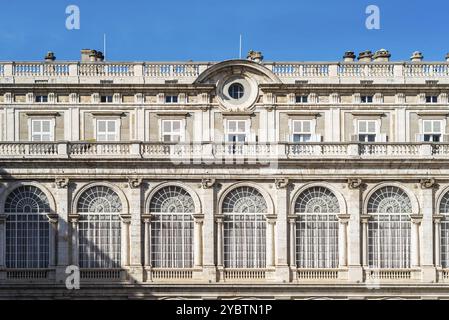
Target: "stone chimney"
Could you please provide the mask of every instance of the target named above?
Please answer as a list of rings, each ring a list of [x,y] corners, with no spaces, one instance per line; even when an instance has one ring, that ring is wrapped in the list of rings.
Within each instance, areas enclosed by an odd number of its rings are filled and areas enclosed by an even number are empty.
[[[45,59],[45,62],[51,62],[55,61],[56,57],[55,58],[54,52],[49,51],[48,53],[47,51],[47,53],[44,59]]]
[[[419,62],[423,61],[424,56],[423,55],[421,52],[417,51],[415,51],[412,55],[410,59],[411,59],[412,62]]]
[[[247,58],[248,60],[253,61],[260,64],[264,57],[263,58],[262,52],[258,52],[251,50],[248,53]]]
[[[353,51],[349,51],[345,52],[345,53],[343,57],[344,62],[354,62],[356,57],[356,56]]]
[[[390,61],[390,59],[391,55],[389,51],[384,49],[377,50],[373,57],[375,62],[386,62]]]
[[[359,52],[358,60],[361,62],[371,62],[372,60],[373,55],[371,51],[368,50],[360,53]]]

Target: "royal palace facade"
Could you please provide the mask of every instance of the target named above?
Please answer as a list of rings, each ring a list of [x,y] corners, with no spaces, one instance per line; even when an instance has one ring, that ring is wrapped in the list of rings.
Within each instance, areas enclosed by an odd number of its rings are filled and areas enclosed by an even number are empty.
[[[449,62],[425,62],[417,51],[408,62],[391,62],[389,51],[346,53],[341,62],[265,62],[260,52],[249,52],[247,60],[230,60],[217,63],[176,62],[172,63],[107,62],[95,50],[82,50],[81,62],[59,62],[50,52],[42,62],[0,62],[0,298],[88,299],[231,299],[254,298],[277,299],[449,299]],[[67,285],[79,277],[79,290]]]

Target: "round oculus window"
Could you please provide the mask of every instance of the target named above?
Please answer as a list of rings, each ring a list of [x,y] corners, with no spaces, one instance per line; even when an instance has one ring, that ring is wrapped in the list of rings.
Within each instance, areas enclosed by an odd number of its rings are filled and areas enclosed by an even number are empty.
[[[242,98],[244,94],[244,88],[242,84],[238,83],[233,83],[235,84],[230,85],[228,91],[230,97],[237,100]]]

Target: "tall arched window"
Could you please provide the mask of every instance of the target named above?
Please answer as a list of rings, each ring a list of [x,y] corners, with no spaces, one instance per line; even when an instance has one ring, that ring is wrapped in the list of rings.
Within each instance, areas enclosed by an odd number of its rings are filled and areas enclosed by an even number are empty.
[[[192,215],[195,211],[194,201],[188,192],[183,188],[176,186],[166,186],[156,192],[150,201],[151,227],[151,254],[152,266],[156,268],[189,268],[193,267],[193,233],[194,223]]]
[[[222,208],[224,216],[224,266],[228,268],[266,268],[266,224],[265,215],[267,212],[267,203],[261,194],[253,187],[242,186],[235,189],[228,193],[223,202]]]
[[[296,262],[298,268],[338,268],[338,222],[337,215],[340,211],[338,200],[334,194],[327,188],[317,186],[309,188],[300,194],[297,199],[295,205],[295,212],[298,216],[296,222]]]
[[[410,238],[412,206],[410,199],[406,193],[398,187],[394,186],[387,186],[378,190],[372,195],[368,201],[367,212],[372,216],[368,224],[368,263],[371,268],[410,268]]]
[[[119,268],[121,265],[121,227],[120,214],[122,211],[122,204],[118,195],[110,188],[106,186],[94,186],[84,191],[81,195],[77,204],[77,211],[79,215],[79,263],[81,268]]]
[[[47,216],[50,212],[50,206],[46,196],[39,188],[32,186],[20,186],[12,191],[6,199],[5,204],[4,211],[7,216],[6,223],[6,268],[47,268],[49,264],[49,244],[50,228],[49,221]]]
[[[441,230],[440,243],[440,263],[443,268],[449,268],[449,191],[443,197],[440,203],[439,209],[439,213],[445,217],[441,221],[441,227],[440,225]]]

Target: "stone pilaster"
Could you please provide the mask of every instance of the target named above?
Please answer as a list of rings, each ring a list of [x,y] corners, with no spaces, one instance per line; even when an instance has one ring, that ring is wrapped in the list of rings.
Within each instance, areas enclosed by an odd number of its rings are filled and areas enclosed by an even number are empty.
[[[363,273],[361,261],[362,254],[364,247],[360,244],[361,234],[361,214],[362,210],[361,205],[361,193],[364,185],[361,179],[348,179],[348,187],[346,192],[347,212],[341,214],[346,214],[349,218],[347,229],[347,255],[348,277],[349,281],[358,283],[363,281]]]
[[[289,255],[289,237],[288,214],[289,209],[288,196],[289,188],[291,184],[287,178],[277,179],[275,181],[276,192],[275,203],[276,224],[275,229],[275,254],[276,276],[276,280],[280,282],[287,282],[290,280]]]
[[[143,184],[141,178],[128,178],[129,194],[129,213],[130,217],[129,232],[129,270],[130,278],[138,282],[143,281],[143,274],[141,245],[143,236],[142,235],[142,218],[141,216],[143,212],[142,189]]]
[[[201,182],[201,195],[203,222],[202,228],[203,234],[203,256],[202,254],[203,274],[204,280],[213,282],[217,281],[217,272],[215,262],[215,248],[218,248],[218,242],[223,240],[218,238],[218,231],[216,237],[215,226],[215,214],[214,210],[215,206],[215,197],[214,195],[216,182],[215,179],[203,179]]]
[[[434,193],[437,186],[434,179],[430,178],[431,179],[422,179],[420,182],[421,188],[420,192],[421,196],[420,202],[422,218],[421,227],[421,231],[419,234],[419,241],[422,277],[422,282],[432,283],[437,281],[437,274],[434,262],[434,249],[437,245],[434,241],[433,233],[434,229]]]
[[[57,215],[56,217],[57,221],[57,238],[56,245],[57,243],[56,251],[57,255],[56,260],[56,279],[57,283],[64,283],[66,278],[65,271],[70,261],[70,254],[69,231],[70,227],[69,214],[69,187],[70,183],[67,178],[57,178],[55,181],[56,190],[55,195]]]

